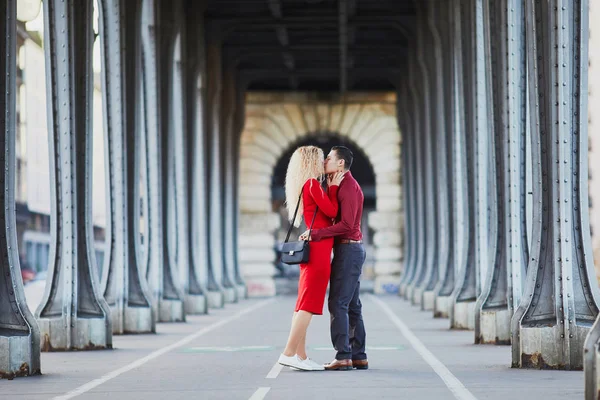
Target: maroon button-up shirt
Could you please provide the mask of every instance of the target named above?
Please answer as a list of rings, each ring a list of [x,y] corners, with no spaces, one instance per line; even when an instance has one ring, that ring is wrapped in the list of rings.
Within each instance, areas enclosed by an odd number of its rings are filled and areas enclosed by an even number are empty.
[[[324,238],[333,237],[337,239],[362,240],[361,223],[363,209],[364,195],[358,183],[353,177],[350,171],[348,170],[339,186],[338,195],[339,209],[335,224],[329,227],[320,229],[313,229],[311,236],[312,240],[318,241]]]

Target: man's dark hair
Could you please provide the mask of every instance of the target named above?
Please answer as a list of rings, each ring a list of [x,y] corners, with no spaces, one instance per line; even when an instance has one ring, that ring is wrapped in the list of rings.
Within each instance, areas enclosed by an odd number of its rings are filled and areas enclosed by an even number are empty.
[[[345,169],[349,171],[351,167],[353,162],[354,156],[351,150],[348,148],[344,146],[333,146],[332,148],[336,153],[339,159],[343,159],[345,162]]]

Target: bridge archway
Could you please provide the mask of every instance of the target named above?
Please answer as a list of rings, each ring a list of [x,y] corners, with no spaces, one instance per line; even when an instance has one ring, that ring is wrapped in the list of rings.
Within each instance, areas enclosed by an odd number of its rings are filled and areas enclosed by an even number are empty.
[[[251,296],[273,295],[275,291],[273,276],[276,272],[274,265],[276,242],[275,233],[282,225],[277,202],[273,202],[271,188],[275,168],[279,160],[296,145],[308,139],[331,136],[332,132],[343,141],[354,144],[366,157],[372,166],[374,176],[376,197],[374,209],[367,216],[368,226],[373,232],[373,268],[376,292],[397,291],[402,258],[403,225],[400,168],[400,152],[401,136],[396,119],[394,94],[355,94],[341,98],[322,100],[308,93],[298,94],[248,93],[246,100],[246,121],[241,135],[239,199],[240,208],[239,249],[240,264]]]

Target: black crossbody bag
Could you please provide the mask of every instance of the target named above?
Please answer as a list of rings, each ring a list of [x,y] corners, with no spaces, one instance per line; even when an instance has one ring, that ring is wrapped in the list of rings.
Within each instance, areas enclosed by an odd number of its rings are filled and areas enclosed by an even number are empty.
[[[301,191],[293,218],[290,224],[285,241],[282,246],[281,251],[281,261],[286,264],[292,265],[308,263],[310,250],[309,244],[308,240],[288,242],[297,214],[302,194],[302,191]],[[318,209],[317,207],[313,216],[309,230],[309,239],[313,226]]]

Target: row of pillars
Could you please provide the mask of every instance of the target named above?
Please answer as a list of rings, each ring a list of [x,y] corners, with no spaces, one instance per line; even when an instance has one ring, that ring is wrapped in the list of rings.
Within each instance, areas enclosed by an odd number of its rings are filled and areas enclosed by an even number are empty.
[[[588,125],[587,90],[589,21],[587,0],[454,0],[442,1],[417,2],[418,18],[408,61],[408,72],[399,97],[399,120],[402,125],[407,217],[406,232],[406,265],[399,294],[439,317],[449,318],[451,329],[474,329],[476,343],[511,344],[513,368],[582,369],[585,363],[587,399],[599,398],[600,322],[596,322],[600,298],[593,265],[588,210]],[[527,202],[531,200],[531,213],[528,219]]]
[[[34,316],[27,307],[20,272],[15,226],[16,32],[16,0],[4,0],[0,6],[0,102],[1,162],[6,168],[0,179],[0,225],[4,227],[0,232],[0,378],[40,373],[40,352],[112,348],[112,334],[155,332],[156,322],[185,321],[186,314],[200,314],[247,296],[237,260],[237,168],[239,135],[244,121],[244,99],[231,70],[223,67],[218,33],[204,26],[202,4],[192,0],[99,0],[107,175],[109,199],[106,260],[101,277],[97,277],[92,237],[92,184],[91,180],[92,134],[92,17],[94,0],[44,0],[45,38],[51,183],[51,245],[48,280],[44,297]],[[140,212],[144,217],[144,248],[140,240]],[[140,190],[144,190],[145,210],[140,210]],[[146,180],[140,185],[140,174]]]

